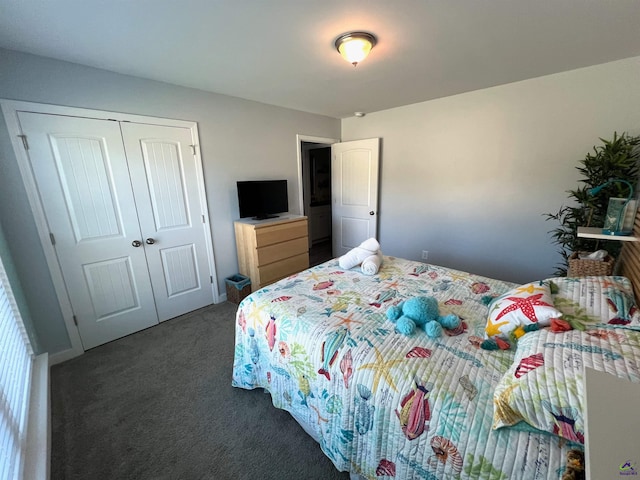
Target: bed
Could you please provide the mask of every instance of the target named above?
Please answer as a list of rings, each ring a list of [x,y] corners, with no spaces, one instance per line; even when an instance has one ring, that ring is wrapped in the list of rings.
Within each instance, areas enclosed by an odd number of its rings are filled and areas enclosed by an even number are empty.
[[[232,386],[247,389],[263,388],[270,393],[275,407],[286,410],[304,427],[340,471],[349,471],[353,478],[443,479],[454,478],[507,479],[511,478],[552,479],[562,478],[568,450],[584,448],[584,420],[582,400],[582,378],[584,366],[608,372],[634,382],[640,382],[640,316],[633,300],[635,281],[622,276],[548,279],[537,284],[548,286],[552,304],[574,328],[557,333],[547,326],[518,337],[510,350],[486,350],[482,348],[490,305],[509,298],[522,286],[451,269],[387,256],[377,275],[366,276],[357,269],[342,270],[335,259],[275,283],[246,297],[238,307]],[[442,313],[457,315],[463,322],[461,327],[432,340],[422,330],[410,335],[397,333],[385,314],[389,307],[416,296],[435,296]],[[627,260],[638,258],[636,253],[626,251]]]

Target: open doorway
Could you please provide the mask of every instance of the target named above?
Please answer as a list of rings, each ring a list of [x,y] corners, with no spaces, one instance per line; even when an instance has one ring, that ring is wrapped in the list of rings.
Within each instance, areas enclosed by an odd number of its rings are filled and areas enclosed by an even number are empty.
[[[331,143],[301,140],[299,144],[300,152],[300,159],[302,178],[302,212],[308,217],[309,235],[309,258],[310,266],[315,266],[332,258],[332,222],[331,199]]]
[[[335,143],[331,145],[332,179],[332,253],[335,258],[347,253],[364,241],[370,238],[377,238],[378,216],[378,196],[380,149],[380,138],[372,138]]]
[[[310,263],[313,265],[344,254],[368,238],[377,238],[379,168],[380,156],[380,137],[342,142],[332,139],[298,135],[298,179],[299,193],[299,211],[308,217],[309,231]],[[326,192],[323,185],[316,184],[312,203],[312,176],[314,182],[321,183],[325,176],[330,178],[329,203],[325,205]],[[322,149],[330,147],[330,165],[325,168]],[[318,160],[312,162],[312,156]]]

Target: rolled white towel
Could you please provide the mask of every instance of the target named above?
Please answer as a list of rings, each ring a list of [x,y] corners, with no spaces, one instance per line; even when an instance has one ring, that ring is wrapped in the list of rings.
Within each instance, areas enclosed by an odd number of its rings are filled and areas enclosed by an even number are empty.
[[[362,242],[359,246],[352,249],[339,258],[339,264],[341,268],[350,269],[358,265],[360,265],[365,258],[376,253],[380,249],[380,245],[376,239],[372,237]]]
[[[376,239],[372,237],[362,242],[358,247],[369,251],[373,253],[377,252],[380,248],[380,244],[379,243]]]
[[[351,250],[339,258],[339,264],[341,268],[346,269],[350,269],[356,266],[361,264],[364,259],[372,255],[375,251],[371,251],[358,247],[356,247]]]
[[[362,261],[361,269],[363,274],[368,275],[373,275],[377,274],[380,268],[383,258],[382,253],[379,249],[375,254],[369,256]]]

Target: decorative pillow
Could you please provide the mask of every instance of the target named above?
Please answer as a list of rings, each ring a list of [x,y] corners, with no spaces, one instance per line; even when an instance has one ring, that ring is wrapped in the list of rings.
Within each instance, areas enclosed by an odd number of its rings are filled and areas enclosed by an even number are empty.
[[[554,307],[553,299],[547,282],[533,282],[515,288],[495,299],[489,305],[489,314],[485,330],[487,337],[500,337],[508,340],[513,331],[519,327],[536,323],[541,327],[549,326],[552,319],[561,317],[562,313]]]
[[[636,304],[631,283],[626,277],[618,276],[590,276],[575,278],[568,277],[550,279],[555,307],[563,312],[563,318],[571,323],[574,328],[580,328],[580,323],[584,327],[591,323],[599,326],[620,327],[635,329],[640,329],[640,312]]]
[[[640,332],[628,330],[596,329],[587,331],[573,330],[555,334],[548,328],[525,335],[518,343],[514,362],[501,379],[494,392],[494,429],[518,424],[523,422],[539,430],[554,434],[576,443],[584,443],[584,408],[583,379],[585,367],[612,374],[635,383],[640,383]]]

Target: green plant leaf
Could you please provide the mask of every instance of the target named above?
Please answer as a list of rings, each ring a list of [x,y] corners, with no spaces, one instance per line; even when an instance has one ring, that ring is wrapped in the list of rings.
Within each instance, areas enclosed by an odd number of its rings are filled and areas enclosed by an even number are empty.
[[[637,185],[640,175],[639,163],[640,157],[640,136],[631,136],[626,133],[618,135],[615,131],[611,140],[600,138],[602,144],[593,146],[593,152],[588,152],[576,167],[581,176],[578,187],[566,192],[573,205],[564,205],[555,213],[544,213],[545,220],[557,222],[558,226],[548,232],[553,242],[560,247],[558,252],[562,260],[553,274],[560,276],[566,276],[568,268],[568,259],[573,251],[592,251],[603,248],[616,258],[620,254],[621,242],[613,241],[602,241],[577,237],[577,228],[583,226],[603,226],[610,197],[626,197],[629,193],[629,189],[623,182],[613,182],[593,196],[588,193],[591,188],[601,185],[611,179],[624,179],[632,185]]]

